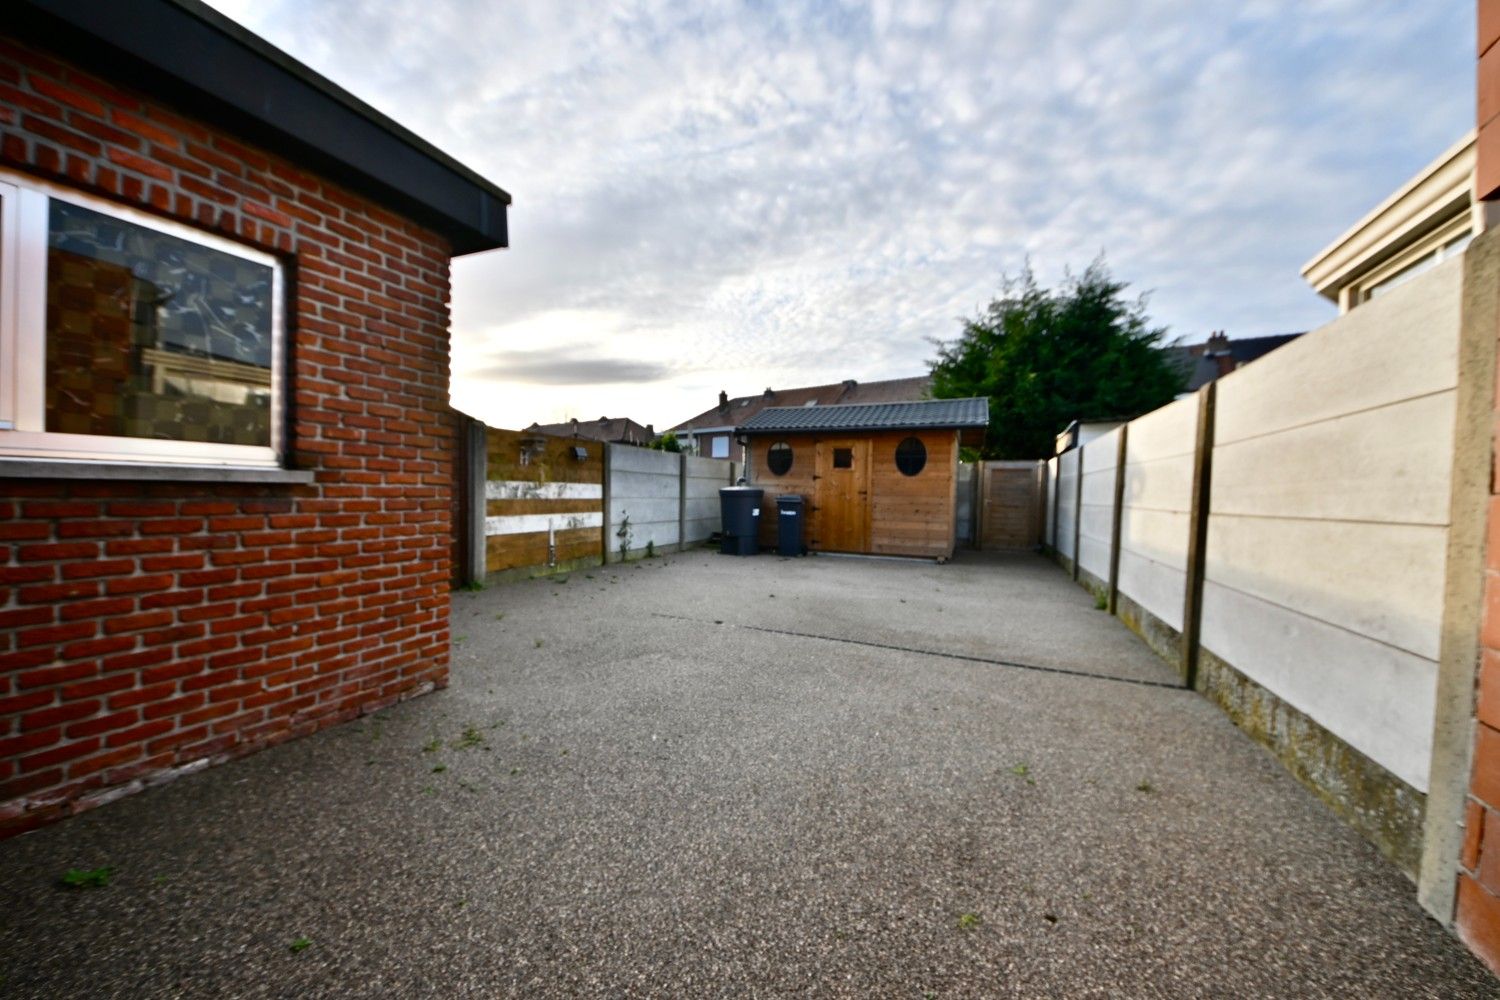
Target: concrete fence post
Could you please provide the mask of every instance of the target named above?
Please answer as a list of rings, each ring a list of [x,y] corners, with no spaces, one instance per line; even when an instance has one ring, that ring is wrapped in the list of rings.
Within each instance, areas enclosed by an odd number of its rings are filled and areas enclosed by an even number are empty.
[[[1186,570],[1186,579],[1180,661],[1184,686],[1191,689],[1196,687],[1199,659],[1206,546],[1210,507],[1216,395],[1216,383],[1210,382],[1199,390],[1199,406],[1194,455]]]
[[[1084,446],[1081,442],[1077,447],[1077,456],[1075,464],[1075,498],[1072,550],[1072,561],[1071,576],[1076,583],[1080,578],[1080,558],[1082,506],[1084,471]]]
[[[614,452],[611,444],[605,443],[603,447],[601,470],[602,515],[601,520],[601,564],[610,563],[612,548],[610,543],[612,529],[611,516],[612,510],[611,487],[611,466]]]
[[[1060,499],[1060,488],[1061,456],[1057,455],[1049,463],[1053,466],[1052,489],[1049,501],[1051,505],[1051,522],[1050,543],[1052,555],[1055,561],[1058,555],[1058,536],[1060,517],[1060,510],[1058,506]]]
[[[1108,586],[1107,609],[1111,615],[1116,614],[1118,605],[1120,553],[1125,476],[1128,448],[1129,422],[1119,426],[1113,497]]]
[[[679,552],[687,549],[686,532],[686,511],[688,480],[688,457],[684,452],[678,455],[678,471],[679,485],[677,506],[678,516],[678,535],[677,542]]]
[[[465,537],[462,552],[461,582],[468,587],[482,583],[487,573],[487,546],[485,529],[487,509],[487,428],[482,422],[465,417],[463,438],[465,471],[464,523],[459,527]]]

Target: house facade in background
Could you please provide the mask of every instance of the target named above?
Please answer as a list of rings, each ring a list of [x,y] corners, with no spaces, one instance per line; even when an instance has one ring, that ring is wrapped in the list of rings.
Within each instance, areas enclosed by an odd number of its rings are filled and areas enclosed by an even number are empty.
[[[768,387],[760,395],[731,398],[721,390],[717,406],[669,429],[689,452],[706,457],[740,459],[734,439],[734,429],[768,408],[909,402],[926,399],[930,392],[931,376],[922,376],[862,383],[849,379],[839,383],[779,390]]]
[[[642,425],[628,418],[615,418],[601,417],[595,421],[580,421],[574,418],[566,422],[542,425],[535,423],[524,429],[523,433],[568,438],[578,438],[609,443],[627,444],[641,446],[649,445],[656,436],[652,425]]]
[[[1342,314],[1395,288],[1448,259],[1462,253],[1476,233],[1484,229],[1485,204],[1475,199],[1475,169],[1478,156],[1477,133],[1471,131],[1304,265],[1302,275],[1319,294],[1337,303]]]
[[[449,257],[505,246],[508,194],[205,5],[179,0],[94,4],[16,0],[0,28],[0,659],[0,834],[12,834],[186,772],[351,718],[447,683],[449,544],[455,446],[449,396]]]
[[[748,442],[747,479],[766,491],[765,506],[771,510],[776,495],[796,494],[805,500],[806,524],[804,541],[810,551],[951,558],[957,539],[957,488],[960,444],[981,441],[990,416],[987,399],[972,398],[890,403],[765,408],[736,429]],[[761,544],[776,545],[776,518],[761,517]]]

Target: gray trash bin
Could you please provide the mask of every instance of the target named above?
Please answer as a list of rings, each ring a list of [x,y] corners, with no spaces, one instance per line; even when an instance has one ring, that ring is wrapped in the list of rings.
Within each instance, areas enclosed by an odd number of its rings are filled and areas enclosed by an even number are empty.
[[[801,556],[806,554],[804,542],[804,522],[805,500],[801,495],[790,494],[777,496],[777,522],[778,554],[785,556]]]
[[[721,535],[721,554],[754,555],[758,553],[758,536],[761,507],[764,491],[758,488],[738,486],[720,488],[722,530]]]

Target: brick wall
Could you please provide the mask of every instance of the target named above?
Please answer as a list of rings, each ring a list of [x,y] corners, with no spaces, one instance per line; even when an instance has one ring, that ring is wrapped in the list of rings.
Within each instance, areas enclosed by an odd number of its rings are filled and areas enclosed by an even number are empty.
[[[1486,571],[1473,768],[1465,819],[1465,839],[1460,862],[1456,925],[1460,937],[1494,970],[1500,974],[1500,486],[1495,477],[1496,462],[1492,460],[1486,555]],[[1486,199],[1500,194],[1500,0],[1478,0],[1478,31],[1477,116],[1479,128],[1476,197]]]
[[[0,479],[0,835],[14,833],[190,770],[303,734],[447,683],[450,486],[454,449],[447,411],[449,247],[434,234],[279,158],[0,35],[0,164],[227,235],[281,257],[288,269],[287,339],[292,359],[290,465],[316,471],[316,484],[289,486]]]

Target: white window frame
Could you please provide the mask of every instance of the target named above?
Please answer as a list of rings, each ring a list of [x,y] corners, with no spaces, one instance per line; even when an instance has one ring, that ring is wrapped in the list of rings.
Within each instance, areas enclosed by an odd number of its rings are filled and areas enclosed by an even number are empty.
[[[284,268],[279,258],[217,235],[14,172],[0,170],[0,458],[71,461],[102,464],[222,466],[228,468],[281,468],[284,450],[285,364]],[[271,439],[268,446],[258,446],[50,432],[45,430],[45,359],[49,201],[53,198],[270,267],[272,272]]]
[[[728,435],[714,435],[710,441],[710,458],[727,459],[729,456],[730,444]],[[719,454],[722,447],[723,454]]]

